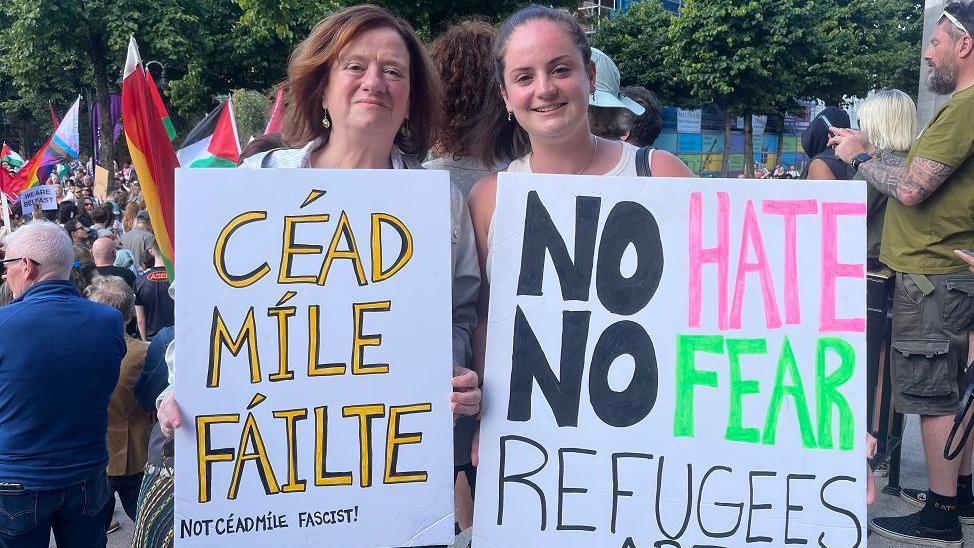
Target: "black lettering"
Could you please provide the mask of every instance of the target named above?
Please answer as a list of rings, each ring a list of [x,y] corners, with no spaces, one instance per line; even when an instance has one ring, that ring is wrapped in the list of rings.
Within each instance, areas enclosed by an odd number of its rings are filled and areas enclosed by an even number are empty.
[[[596,285],[599,300],[611,312],[622,315],[632,315],[645,307],[653,297],[660,283],[664,264],[663,249],[658,225],[653,215],[643,205],[629,201],[622,201],[614,206],[606,219],[600,241]],[[627,278],[621,273],[621,259],[631,243],[635,248],[638,266],[632,276]]]
[[[856,515],[852,512],[846,509],[832,505],[825,498],[825,491],[831,484],[837,481],[845,481],[855,483],[857,479],[847,476],[836,476],[826,481],[823,485],[820,492],[820,500],[825,507],[830,510],[848,517],[853,523],[856,529],[856,541],[852,548],[857,548],[861,545],[862,537],[862,527]],[[823,541],[825,534],[823,531],[818,538],[818,543],[821,548],[829,548]]]
[[[662,513],[660,505],[662,490],[662,484],[664,472],[665,457],[660,456],[659,461],[657,479],[656,508],[656,518],[658,527],[662,534],[671,540],[679,539],[687,529],[689,523],[692,504],[692,464],[687,463],[687,488],[686,507],[684,519],[682,526],[676,534],[671,534],[667,532],[662,522]]]
[[[598,417],[609,426],[626,427],[639,423],[651,412],[657,399],[658,383],[658,371],[654,345],[651,339],[641,325],[631,321],[619,321],[609,326],[600,336],[593,353],[589,378],[589,389],[591,404]],[[631,355],[635,363],[633,376],[628,386],[622,392],[615,392],[609,385],[608,375],[614,361],[623,354]]]
[[[736,507],[738,510],[738,516],[735,525],[731,530],[724,532],[713,532],[708,530],[702,523],[702,517],[701,506],[703,498],[703,491],[708,479],[712,473],[718,470],[733,474],[733,470],[729,467],[723,466],[714,466],[705,473],[701,481],[698,493],[697,506],[697,514],[698,524],[702,532],[707,536],[713,538],[726,538],[734,535],[740,527],[743,515],[743,502],[738,503],[714,502],[714,505],[720,507]]]
[[[751,531],[753,512],[756,510],[767,510],[772,508],[773,504],[754,504],[754,483],[753,481],[755,477],[773,477],[777,476],[777,472],[767,471],[751,471],[749,474],[750,502],[748,518],[748,523],[746,541],[749,543],[769,543],[773,540],[771,537],[761,536],[752,537]]]
[[[540,530],[544,531],[546,527],[546,503],[543,490],[536,484],[526,479],[539,472],[545,467],[548,461],[548,454],[544,447],[531,439],[514,435],[509,435],[500,437],[500,468],[498,476],[498,504],[497,525],[503,525],[503,518],[505,487],[505,483],[518,483],[531,487],[538,495],[540,500],[541,520]],[[543,457],[543,463],[535,469],[526,473],[507,476],[505,472],[507,447],[508,441],[517,441],[531,445],[540,451]]]
[[[616,529],[618,509],[618,500],[620,496],[631,497],[634,493],[631,491],[619,491],[618,464],[618,460],[624,458],[640,458],[650,460],[654,458],[652,454],[622,452],[624,453],[613,453],[612,458],[613,498],[610,527],[611,533],[616,533]]]
[[[601,200],[597,197],[580,196],[576,198],[574,262],[568,254],[566,243],[556,227],[536,191],[530,191],[527,198],[523,243],[517,295],[541,296],[546,250],[550,256],[560,282],[563,301],[588,301],[591,282]]]
[[[559,427],[577,426],[580,394],[591,311],[563,311],[563,328],[559,378],[556,377],[540,344],[519,306],[516,309],[508,415],[508,420],[521,422],[530,420],[532,392],[535,379],[549,404]]]
[[[577,448],[561,448],[558,450],[559,466],[559,476],[557,506],[557,530],[590,531],[595,531],[597,527],[582,525],[567,525],[563,523],[563,511],[564,493],[573,494],[571,493],[583,494],[588,492],[587,488],[564,487],[564,472],[565,468],[564,455],[568,453],[596,455],[597,451],[593,450]]]
[[[786,503],[785,526],[785,544],[796,544],[803,545],[808,543],[808,540],[803,538],[793,538],[789,536],[790,514],[792,511],[797,512],[803,511],[804,507],[800,505],[792,505],[790,497],[791,480],[811,480],[815,479],[816,475],[796,474],[790,474],[786,476]]]

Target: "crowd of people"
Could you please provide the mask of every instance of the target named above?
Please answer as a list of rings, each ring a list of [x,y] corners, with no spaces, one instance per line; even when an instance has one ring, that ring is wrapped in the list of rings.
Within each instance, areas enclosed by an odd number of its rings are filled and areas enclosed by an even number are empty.
[[[521,9],[497,27],[481,21],[459,22],[426,46],[406,22],[377,6],[359,5],[328,16],[294,50],[288,68],[288,102],[282,134],[259,137],[245,147],[241,168],[444,169],[452,178],[453,391],[449,402],[455,417],[456,518],[458,530],[471,527],[476,482],[477,442],[489,294],[488,269],[498,172],[626,176],[692,177],[693,173],[677,156],[652,147],[662,127],[659,102],[646,88],[622,88],[619,70],[605,53],[593,48],[574,15],[537,5]],[[78,164],[64,182],[52,174],[58,201],[57,211],[21,211],[15,203],[0,236],[4,280],[0,302],[0,547],[45,547],[52,530],[59,546],[106,546],[116,495],[135,526],[133,548],[173,546],[172,436],[183,421],[172,384],[175,363],[173,293],[131,166],[118,171],[103,200],[97,198],[90,173]],[[894,89],[877,93],[861,108],[858,132],[845,112],[832,106],[815,117],[801,141],[810,160],[801,173],[794,165],[756,172],[760,178],[863,179],[869,183],[869,267],[895,272],[892,347],[894,400],[899,412],[920,414],[930,476],[930,489],[904,489],[903,498],[921,507],[918,513],[902,518],[875,518],[870,525],[875,533],[898,540],[940,546],[962,546],[960,523],[974,523],[970,442],[959,460],[940,457],[961,392],[974,314],[974,258],[954,251],[974,248],[974,162],[974,130],[967,122],[974,111],[974,7],[964,2],[949,3],[923,56],[931,67],[930,90],[953,96],[916,140],[916,108],[908,95]]]

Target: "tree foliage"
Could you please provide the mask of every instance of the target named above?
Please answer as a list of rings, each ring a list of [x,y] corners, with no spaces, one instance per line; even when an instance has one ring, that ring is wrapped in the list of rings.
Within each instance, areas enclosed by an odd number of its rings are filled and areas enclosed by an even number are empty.
[[[669,42],[669,29],[676,17],[664,9],[660,0],[647,0],[632,5],[626,13],[603,23],[593,38],[593,44],[615,61],[620,71],[623,86],[637,85],[645,87],[658,96],[663,103],[682,106],[692,106],[693,100],[688,95],[677,65],[667,61],[666,47]]]
[[[241,89],[232,92],[232,98],[237,127],[237,131],[241,146],[245,146],[253,136],[262,135],[268,123],[268,114],[272,104],[270,99],[258,91]]]

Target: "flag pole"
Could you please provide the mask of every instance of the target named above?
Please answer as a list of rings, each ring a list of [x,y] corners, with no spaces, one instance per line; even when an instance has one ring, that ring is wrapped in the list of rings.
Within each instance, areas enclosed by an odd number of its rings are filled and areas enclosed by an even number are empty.
[[[0,191],[0,203],[2,203],[2,218],[5,226],[9,230],[11,229],[10,224],[10,214],[8,201],[7,196],[4,192]],[[0,169],[4,169],[1,166]]]

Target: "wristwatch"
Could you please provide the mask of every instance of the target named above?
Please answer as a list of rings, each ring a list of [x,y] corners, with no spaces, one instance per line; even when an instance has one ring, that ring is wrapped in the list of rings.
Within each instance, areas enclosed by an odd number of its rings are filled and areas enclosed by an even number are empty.
[[[872,156],[866,152],[860,152],[854,156],[850,164],[853,170],[857,171],[861,163],[871,160]]]

